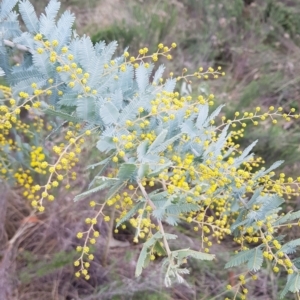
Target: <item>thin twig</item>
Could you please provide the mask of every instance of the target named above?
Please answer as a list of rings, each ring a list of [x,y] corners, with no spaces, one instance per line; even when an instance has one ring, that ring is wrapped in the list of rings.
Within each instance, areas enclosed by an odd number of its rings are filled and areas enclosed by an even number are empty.
[[[171,251],[169,247],[169,245],[166,238],[163,226],[161,221],[159,220],[157,220],[160,231],[161,232],[163,237],[163,241],[165,246],[168,257],[171,257]],[[153,210],[157,209],[155,205],[149,197],[144,187],[141,183],[142,182],[138,182],[138,185],[142,193],[146,200]]]
[[[3,39],[5,45],[10,47],[13,48],[17,48],[19,50],[29,52],[32,54],[33,54],[33,51],[29,48],[23,45],[14,43],[14,42],[4,39],[4,41]]]
[[[113,231],[115,215],[115,210],[116,210],[115,206],[114,206],[111,213],[109,227],[108,231],[107,240],[105,251],[103,257],[103,266],[105,267],[107,264],[107,258],[110,246],[111,240],[113,236]]]

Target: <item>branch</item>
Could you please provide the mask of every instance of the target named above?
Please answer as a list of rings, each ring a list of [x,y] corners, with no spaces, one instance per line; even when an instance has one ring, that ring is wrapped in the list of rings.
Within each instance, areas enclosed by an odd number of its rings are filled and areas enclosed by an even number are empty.
[[[7,234],[5,228],[5,222],[7,207],[8,199],[7,201],[8,188],[6,184],[1,184],[0,187],[1,196],[0,199],[0,208],[1,206],[0,215],[0,238],[1,246],[0,250],[2,250],[2,244],[3,246],[6,244],[7,240]]]
[[[159,220],[158,219],[158,224],[160,231],[161,232],[163,236],[163,240],[166,250],[168,257],[171,257],[171,251],[168,244],[167,240],[165,236],[164,228],[161,221]],[[155,204],[152,202],[147,193],[143,185],[139,182],[138,181],[138,185],[143,195],[153,210],[157,209],[156,208]]]
[[[5,45],[12,48],[17,48],[19,50],[29,52],[32,54],[33,54],[33,51],[29,48],[23,45],[14,43],[14,42],[4,39],[4,41],[3,39]]]

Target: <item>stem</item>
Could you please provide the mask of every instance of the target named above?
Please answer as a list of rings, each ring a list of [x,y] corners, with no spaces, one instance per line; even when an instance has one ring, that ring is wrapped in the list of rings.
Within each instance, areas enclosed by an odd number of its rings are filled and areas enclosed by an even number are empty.
[[[139,220],[137,228],[137,232],[135,237],[138,237],[140,233],[142,218],[142,213],[141,216],[140,215]],[[146,206],[147,202],[146,201],[143,207],[143,213],[144,213]]]
[[[14,42],[8,40],[4,40],[4,44],[9,47],[13,48],[17,48],[19,50],[29,52],[32,54],[33,54],[33,51],[27,47],[23,45],[14,43]]]
[[[156,221],[158,222],[159,229],[163,236],[163,242],[166,249],[167,254],[170,259],[171,255],[171,251],[165,235],[165,232],[161,221],[160,220]],[[139,182],[138,181],[138,185],[143,195],[153,210],[157,209],[156,208],[155,204],[152,202],[147,193],[143,185]]]
[[[94,230],[94,224],[92,224],[86,233],[86,236],[85,241],[83,246],[83,250],[80,257],[78,259],[80,262],[81,267],[80,270],[82,270],[84,269],[84,265],[83,256],[88,253],[85,253],[84,249],[87,245],[88,241],[89,240],[91,231]],[[100,210],[99,210],[94,218],[96,218],[97,219],[102,212],[106,204],[106,202],[104,202],[101,206]]]
[[[115,211],[116,209],[114,205],[113,207],[110,218],[109,229],[108,233],[106,246],[105,251],[103,257],[103,266],[105,267],[107,263],[107,258],[110,245],[110,242],[112,238],[113,233],[112,233],[115,215]]]
[[[158,221],[158,224],[161,232],[163,236],[163,241],[166,248],[166,250],[169,258],[170,256],[171,258],[171,251],[168,244],[167,239],[166,240],[164,229],[161,221]]]

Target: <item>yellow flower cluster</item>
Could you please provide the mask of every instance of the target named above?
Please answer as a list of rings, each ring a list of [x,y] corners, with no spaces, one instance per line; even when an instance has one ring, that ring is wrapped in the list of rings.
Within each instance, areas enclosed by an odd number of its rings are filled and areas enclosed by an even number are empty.
[[[235,113],[234,120],[227,120],[222,116],[220,124],[214,128],[208,127],[203,138],[195,137],[192,141],[202,146],[206,150],[220,138],[218,132],[227,124],[234,128],[224,147],[218,157],[211,151],[205,161],[199,163],[193,154],[180,155],[180,151],[171,144],[166,149],[160,153],[161,158],[158,164],[163,166],[168,160],[172,162],[171,171],[168,166],[151,178],[143,178],[139,187],[128,182],[128,191],[116,195],[101,205],[102,212],[104,205],[114,206],[119,216],[115,222],[119,222],[137,202],[143,194],[141,187],[148,193],[155,186],[166,191],[169,197],[185,198],[186,204],[198,204],[199,210],[183,213],[179,217],[184,221],[193,224],[193,230],[201,233],[202,247],[205,252],[209,252],[214,240],[219,244],[226,236],[231,234],[230,228],[238,216],[238,212],[232,212],[232,187],[219,193],[218,188],[233,185],[238,189],[245,185],[247,193],[253,193],[259,186],[263,186],[262,196],[268,194],[289,195],[299,195],[300,189],[299,179],[288,178],[284,181],[284,175],[280,175],[280,179],[273,179],[276,173],[272,172],[255,180],[256,170],[265,163],[261,157],[251,157],[239,167],[233,167],[236,161],[235,157],[242,153],[237,143],[238,139],[242,137],[249,122],[255,125],[269,117],[274,125],[277,117],[282,117],[288,121],[299,116],[292,110],[288,113],[283,113],[282,107],[275,110],[272,106],[267,113],[262,113],[258,106],[253,112]],[[154,131],[150,129],[151,118],[156,118],[161,122],[176,120],[178,111],[184,108],[186,119],[193,113],[199,113],[199,104],[213,106],[215,96],[211,94],[207,97],[199,96],[195,102],[191,96],[181,97],[178,92],[173,93],[162,91],[157,93],[156,98],[150,102],[151,108],[139,107],[136,112],[137,116],[134,120],[126,120],[125,125],[119,128],[122,133],[118,134],[118,130],[112,140],[115,144],[117,149],[112,158],[115,167],[107,177],[114,177],[118,172],[119,164],[125,162],[128,158],[137,156],[137,146],[147,140],[150,146],[157,137]],[[156,207],[145,202],[144,206],[134,216],[129,219],[129,224],[136,229],[135,243],[140,239],[148,239],[159,229],[157,224],[150,218],[151,212]],[[247,244],[263,242],[265,238],[254,228],[240,228],[244,235],[234,239],[244,250]],[[83,269],[85,255],[83,253],[76,264],[82,268],[75,275],[79,277]],[[184,134],[179,141],[179,147],[183,147],[192,138]],[[89,232],[86,232],[85,246],[80,248],[87,255]],[[276,230],[271,221],[261,224],[267,227],[269,231]],[[280,244],[270,240],[273,244],[273,248],[279,249]],[[243,286],[242,296],[246,297],[246,290]],[[257,211],[261,207],[257,205],[252,208]],[[152,249],[151,255],[155,258],[155,253]],[[211,67],[208,72],[216,72]],[[231,155],[226,155],[231,148]],[[209,123],[214,125],[214,119]],[[240,202],[243,203],[244,194]],[[199,77],[199,73],[193,75]]]
[[[5,113],[0,115],[0,124],[5,125],[0,127],[1,160],[0,164],[1,170],[1,177],[5,179],[14,178],[17,186],[22,188],[22,196],[32,201],[34,198],[32,191],[34,191],[34,172],[41,174],[46,174],[45,170],[45,166],[40,163],[46,158],[42,147],[31,146],[31,150],[28,154],[30,158],[27,167],[24,167],[25,161],[23,161],[22,167],[16,168],[18,166],[12,162],[9,156],[18,155],[22,157],[26,156],[26,150],[21,147],[24,140],[27,143],[32,141],[34,134],[33,132],[40,132],[43,127],[43,120],[37,117],[32,114],[27,116],[24,120],[20,118],[20,107],[16,107],[16,102],[12,97],[10,88],[4,86],[0,86],[0,90],[4,91],[5,98],[3,99],[7,105],[1,105],[1,111]],[[14,126],[15,134],[12,134],[8,128]],[[30,120],[29,124],[25,123]],[[8,112],[11,108],[12,112]]]
[[[103,210],[106,204],[102,204],[100,208],[96,214],[93,218],[86,218],[85,221],[86,224],[90,225],[89,229],[84,232],[78,232],[76,236],[78,239],[82,239],[85,235],[85,240],[83,246],[77,246],[75,250],[81,253],[80,257],[74,262],[74,266],[80,268],[75,274],[76,277],[84,276],[87,281],[90,277],[88,271],[89,266],[90,268],[90,261],[94,260],[94,256],[91,252],[91,248],[90,246],[96,244],[97,238],[101,235],[99,231],[94,228],[97,223],[98,218],[102,215],[105,222],[109,222],[111,217],[103,215]],[[90,203],[90,207],[95,207],[96,203],[93,199]]]
[[[97,94],[97,90],[93,89],[88,85],[88,81],[90,74],[86,72],[74,62],[74,55],[70,51],[67,46],[63,46],[59,52],[55,51],[58,45],[58,40],[48,41],[43,40],[42,36],[40,33],[35,36],[35,39],[40,42],[40,47],[36,49],[38,54],[46,53],[49,55],[49,59],[51,63],[60,63],[56,68],[57,73],[63,72],[68,73],[70,80],[68,84],[69,88],[80,87],[77,94],[89,95],[93,95]],[[57,86],[51,86],[51,88],[46,91],[48,95],[52,93],[51,89],[59,87]],[[37,94],[44,92],[38,89],[34,91]],[[58,90],[59,95],[63,95],[62,91]],[[53,80],[49,78],[49,83],[52,84]]]
[[[48,165],[49,164],[44,161],[45,159],[45,154],[43,153],[43,149],[40,145],[39,147],[32,146],[32,152],[30,153],[31,161],[30,166],[38,173],[42,174],[46,174],[46,171],[44,170]]]
[[[77,174],[72,170],[79,160],[77,155],[81,153],[81,148],[85,141],[83,137],[85,134],[78,135],[78,131],[81,127],[81,125],[70,123],[65,138],[68,142],[67,144],[62,143],[54,146],[52,150],[58,157],[55,163],[48,163],[43,146],[30,146],[39,133],[45,134],[45,130],[51,130],[53,126],[49,125],[45,128],[44,120],[36,115],[29,106],[29,113],[27,117],[30,121],[27,125],[26,120],[22,120],[19,115],[23,106],[26,110],[24,103],[17,107],[15,100],[11,98],[11,92],[9,88],[2,86],[0,88],[4,91],[6,104],[0,106],[0,143],[1,147],[0,170],[0,177],[6,179],[11,178],[15,178],[17,186],[23,187],[22,196],[31,201],[32,206],[37,208],[40,212],[44,210],[43,199],[47,199],[52,202],[56,197],[49,191],[58,187],[63,180],[66,179],[66,188],[70,188],[70,180],[76,180]],[[7,153],[12,154],[26,150],[21,148],[21,144],[16,139],[9,130],[13,125],[16,130],[19,138],[25,140],[31,150],[28,152],[29,160],[23,164],[28,164],[27,168],[23,166],[17,170],[7,155]],[[35,173],[41,174],[40,180],[45,180],[45,176],[49,176],[46,184],[37,184]],[[36,84],[32,83],[32,87],[37,88]],[[87,132],[86,135],[91,134]],[[28,96],[21,93],[24,96]]]
[[[125,64],[121,65],[122,69],[122,66],[126,66],[127,61],[132,64],[136,69],[139,65],[140,64],[137,62],[144,63],[146,68],[147,68],[151,65],[150,64],[146,62],[148,58],[154,62],[158,62],[159,56],[165,57],[169,60],[173,59],[172,58],[172,54],[171,56],[170,51],[175,48],[177,47],[176,43],[172,43],[170,47],[164,45],[164,44],[160,43],[157,48],[157,51],[151,54],[146,55],[149,51],[150,50],[146,47],[139,49],[138,53],[139,53],[137,57],[132,56],[126,51],[123,55],[125,58]]]
[[[154,220],[151,215],[158,207],[149,195],[155,189],[164,193],[165,198],[181,201],[178,205],[189,208],[193,205],[198,209],[185,209],[178,215],[179,219],[191,224],[191,228],[201,236],[201,250],[208,253],[214,241],[220,243],[227,236],[231,234],[230,228],[239,215],[238,209],[234,209],[233,192],[244,187],[246,192],[238,197],[237,206],[255,211],[261,210],[261,205],[254,205],[248,209],[245,198],[261,187],[260,196],[275,195],[291,197],[300,195],[300,178],[295,179],[281,174],[274,180],[274,171],[257,178],[258,170],[264,163],[262,158],[250,157],[239,166],[237,156],[242,153],[237,142],[243,135],[249,123],[255,126],[268,119],[275,125],[279,116],[288,122],[299,117],[293,109],[285,113],[283,109],[271,107],[264,114],[258,106],[252,112],[235,112],[233,120],[229,120],[224,116],[219,120],[212,119],[200,137],[187,134],[181,135],[157,154],[159,162],[155,166],[159,171],[134,182],[127,181],[118,192],[102,203],[90,202],[91,207],[100,206],[94,217],[84,220],[89,226],[88,231],[76,233],[78,239],[84,238],[84,244],[76,249],[81,255],[74,265],[79,268],[75,275],[89,279],[90,260],[94,258],[90,248],[101,234],[94,228],[100,217],[106,222],[120,222],[137,203],[142,204],[134,215],[129,216],[128,224],[137,230],[133,242],[150,239],[157,231],[163,232],[162,223]],[[197,114],[208,105],[214,106],[214,95],[200,96],[195,99],[191,96],[182,96],[177,92],[168,92],[163,89],[163,77],[154,84],[157,95],[148,104],[135,110],[136,117],[116,126],[115,136],[111,138],[117,149],[111,155],[110,173],[106,177],[115,177],[118,173],[120,164],[139,157],[138,146],[145,142],[151,147],[158,135],[153,129],[153,120],[157,123],[176,122],[181,112],[183,120]],[[67,190],[70,186],[70,180],[76,180],[76,173],[73,169],[79,160],[79,155],[87,137],[91,135],[91,130],[81,133],[81,125],[70,123],[64,137],[66,142],[55,145],[52,150],[55,154],[55,162],[47,160],[42,147],[32,146],[30,154],[30,170],[18,169],[14,175],[17,182],[24,189],[23,196],[30,200],[32,205],[40,211],[44,211],[43,200],[47,199],[51,201],[55,199],[55,189],[65,180]],[[280,251],[282,245],[274,236],[282,228],[300,225],[297,219],[295,223],[277,224],[278,214],[273,214],[251,226],[237,226],[240,234],[233,239],[243,251],[258,243],[262,243],[264,248],[263,257],[273,263],[273,270],[276,274],[282,268],[290,275],[296,269],[289,257]],[[41,89],[35,81],[31,85],[31,92],[21,91],[17,100],[12,99],[0,106],[0,145],[11,151],[19,151],[19,147],[9,135],[9,131],[13,126],[32,136],[28,126],[20,122],[21,109],[30,110],[41,107],[40,96],[51,95],[55,88],[62,95],[58,85],[53,85],[54,80],[50,78],[46,89]],[[46,41],[39,32],[35,37],[38,44],[37,53],[41,55],[46,53],[50,62],[57,64],[56,71],[69,77],[68,86],[78,92],[78,97],[98,94],[89,85],[91,75],[83,70],[75,61],[74,54],[65,46],[58,51],[58,40]],[[177,46],[174,42],[170,47],[159,44],[156,52],[151,55],[146,47],[140,49],[137,57],[131,56],[129,52],[124,52],[124,62],[119,64],[115,59],[104,65],[104,76],[114,71],[126,72],[128,66],[138,68],[141,64],[149,69],[151,60],[155,62],[162,56],[172,60],[170,51]],[[206,71],[202,68],[192,74],[187,74],[187,68],[175,79],[191,82],[190,78],[207,79],[225,75],[219,66],[216,70],[210,66]],[[222,139],[222,130],[228,123],[233,131],[219,150],[214,148],[215,143]],[[245,275],[240,275],[240,282],[237,287],[241,299],[246,299],[247,292]],[[205,156],[202,161],[193,151],[184,149],[189,141],[205,152]],[[11,171],[8,160],[0,158],[1,177]],[[44,184],[34,184],[34,171],[48,178]],[[105,207],[113,207],[117,215],[116,221],[104,213]],[[33,124],[34,132],[40,132],[45,124],[37,119]],[[150,251],[152,261],[159,254],[153,247]],[[170,208],[166,208],[166,214],[172,215]],[[5,96],[10,97],[9,91],[4,89]],[[164,243],[167,253],[169,247]],[[255,274],[249,273],[254,279]],[[121,229],[127,226],[123,223]]]
[[[77,173],[72,170],[76,165],[79,161],[78,154],[82,153],[81,152],[81,148],[85,141],[84,137],[85,133],[81,134],[78,134],[79,125],[74,125],[71,121],[69,124],[68,130],[65,135],[65,139],[69,142],[67,144],[63,143],[53,146],[52,150],[54,154],[57,158],[54,163],[49,163],[45,160],[40,162],[41,168],[47,169],[48,179],[45,185],[36,185],[35,190],[41,190],[40,196],[36,198],[37,200],[32,201],[32,205],[42,211],[44,210],[43,204],[43,200],[46,199],[53,201],[55,198],[53,194],[50,194],[50,190],[57,188],[64,179],[67,184],[65,186],[66,190],[70,188],[70,180],[77,180]],[[32,193],[36,192],[34,190],[33,189]]]

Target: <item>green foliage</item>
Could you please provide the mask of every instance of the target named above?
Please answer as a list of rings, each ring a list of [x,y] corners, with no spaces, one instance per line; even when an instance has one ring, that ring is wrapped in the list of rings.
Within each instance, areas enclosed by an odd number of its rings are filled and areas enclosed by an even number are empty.
[[[19,260],[24,261],[27,267],[22,270],[19,276],[21,281],[27,283],[33,279],[37,277],[41,277],[46,276],[55,272],[66,266],[71,266],[73,261],[76,256],[76,251],[68,252],[64,252],[66,251],[56,253],[54,256],[49,259],[45,260],[41,260],[37,257],[35,257],[29,252],[25,251],[19,255]]]
[[[175,6],[167,1],[154,1],[147,3],[147,9],[145,10],[143,5],[129,3],[129,9],[132,16],[132,22],[128,24],[124,19],[122,22],[116,22],[106,28],[98,30],[97,32],[92,35],[91,40],[95,44],[99,41],[111,42],[117,40],[120,45],[124,48],[130,46],[130,48],[137,51],[142,45],[146,45],[150,47],[150,50],[154,50],[151,47],[165,39],[171,32],[177,19],[177,11]]]
[[[281,227],[298,226],[290,221],[299,219],[299,212],[289,213],[284,217],[279,214],[286,195],[298,195],[300,178],[288,180],[274,179],[274,171],[283,161],[277,161],[267,169],[263,168],[253,172],[253,167],[258,167],[252,152],[257,140],[241,151],[231,138],[235,126],[246,127],[246,121],[257,122],[265,118],[258,107],[253,113],[240,116],[238,112],[232,120],[218,119],[224,104],[211,111],[209,107],[214,105],[212,94],[200,96],[196,99],[189,95],[184,96],[175,91],[176,82],[194,76],[198,78],[216,78],[223,73],[211,68],[191,74],[167,78],[163,77],[164,66],[159,66],[153,75],[154,63],[160,55],[171,59],[170,51],[177,46],[174,42],[170,48],[161,44],[153,54],[147,56],[148,48],[141,48],[137,57],[131,58],[126,49],[120,57],[114,57],[117,47],[117,42],[106,43],[102,41],[94,44],[88,35],[80,36],[73,30],[74,16],[68,12],[63,13],[56,23],[60,3],[55,0],[49,2],[44,13],[38,18],[30,2],[26,0],[19,3],[19,11],[26,28],[24,32],[19,29],[16,15],[12,10],[17,1],[2,1],[0,9],[1,26],[0,63],[2,74],[11,86],[13,99],[3,99],[1,107],[1,129],[5,132],[13,126],[19,107],[41,109],[43,113],[70,122],[69,126],[76,124],[78,131],[67,133],[69,143],[63,150],[54,147],[54,152],[58,154],[57,162],[49,165],[46,161],[41,161],[41,168],[49,168],[50,174],[38,201],[32,200],[33,209],[44,210],[43,199],[51,197],[48,193],[50,183],[57,186],[62,178],[61,169],[68,169],[68,161],[64,155],[69,158],[81,152],[79,145],[84,142],[83,137],[92,135],[94,139],[89,147],[99,149],[99,160],[87,167],[97,172],[87,191],[75,196],[74,201],[86,198],[100,191],[104,192],[98,202],[91,201],[90,206],[99,208],[94,217],[85,220],[90,227],[83,233],[77,233],[78,238],[86,237],[83,245],[76,248],[83,254],[74,262],[79,271],[74,275],[88,279],[88,260],[92,260],[89,243],[94,245],[99,234],[94,227],[100,216],[107,222],[111,219],[104,212],[107,206],[113,206],[119,214],[115,221],[118,227],[127,221],[136,229],[135,244],[142,240],[143,246],[136,265],[136,276],[140,276],[144,268],[158,256],[165,256],[162,265],[165,272],[165,285],[170,286],[173,281],[184,282],[183,276],[190,271],[183,265],[191,258],[202,260],[213,260],[216,256],[210,253],[211,240],[221,242],[227,235],[240,245],[238,252],[224,267],[228,268],[245,265],[249,276],[262,268],[264,258],[272,262],[274,272],[278,272],[277,263],[289,274],[282,298],[287,291],[298,292],[298,268],[288,255],[295,252],[299,239],[286,242],[279,235]],[[182,222],[192,223],[194,231],[201,231],[201,251],[186,249],[173,249],[172,244],[178,236],[166,232],[167,224],[174,226]],[[232,17],[241,18],[243,1],[236,1],[224,10]],[[15,48],[25,52],[21,65],[10,64]],[[275,110],[271,109],[266,115],[272,118],[282,116],[281,109]],[[282,115],[287,120],[300,117],[292,111]],[[11,154],[3,146],[0,154]],[[11,168],[3,164],[3,175]],[[236,287],[238,293],[243,288],[243,282]],[[293,184],[298,190],[292,188],[287,184]],[[32,193],[41,189],[38,185]],[[254,85],[256,93],[260,89]]]
[[[241,265],[242,264],[247,263],[247,268],[251,271],[257,272],[261,267],[263,262],[263,254],[260,246],[253,249],[240,252],[230,259],[230,260],[225,266],[225,268],[229,268]]]
[[[294,36],[299,32],[300,28],[300,22],[298,16],[297,11],[294,10],[292,6],[291,7],[283,3],[277,1],[269,0],[267,6],[265,10],[265,18],[269,18],[271,19],[273,24],[278,28],[289,34],[293,37]]]

